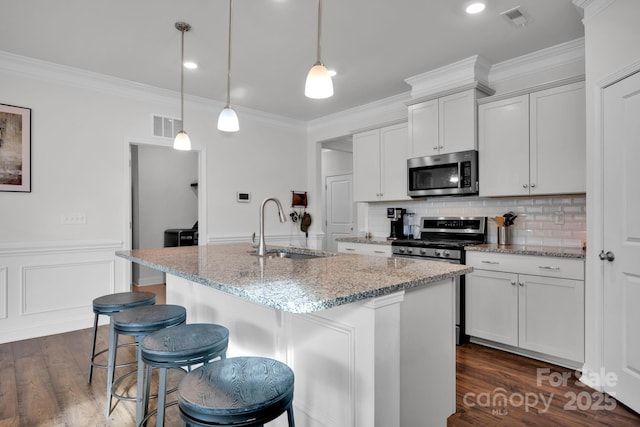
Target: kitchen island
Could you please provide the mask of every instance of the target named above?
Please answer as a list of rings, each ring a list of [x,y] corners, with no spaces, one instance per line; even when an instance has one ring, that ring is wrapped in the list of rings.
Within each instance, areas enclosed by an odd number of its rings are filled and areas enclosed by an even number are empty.
[[[294,406],[297,426],[302,427],[344,427],[445,426],[447,417],[455,411],[454,278],[472,270],[465,266],[397,258],[315,252],[320,256],[302,259],[276,256],[258,257],[251,254],[252,246],[245,244],[214,245],[126,251],[116,253],[120,257],[167,273],[167,303],[185,305],[189,322],[212,322],[225,325],[231,331],[228,356],[253,355],[277,358],[291,366],[296,376]],[[286,252],[310,255],[310,251],[287,248]]]

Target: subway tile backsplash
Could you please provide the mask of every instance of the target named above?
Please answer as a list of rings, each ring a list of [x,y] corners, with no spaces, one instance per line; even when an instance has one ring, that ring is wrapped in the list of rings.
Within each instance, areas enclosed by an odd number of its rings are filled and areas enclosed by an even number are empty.
[[[423,216],[488,216],[487,242],[497,244],[497,227],[493,217],[512,211],[519,215],[511,229],[511,243],[522,245],[539,245],[559,247],[582,247],[586,242],[586,195],[564,195],[532,198],[513,198],[447,197],[399,202],[377,202],[368,204],[368,229],[361,228],[360,233],[369,232],[378,237],[389,236],[389,221],[386,217],[386,207],[404,208],[409,212],[414,212],[416,218]]]

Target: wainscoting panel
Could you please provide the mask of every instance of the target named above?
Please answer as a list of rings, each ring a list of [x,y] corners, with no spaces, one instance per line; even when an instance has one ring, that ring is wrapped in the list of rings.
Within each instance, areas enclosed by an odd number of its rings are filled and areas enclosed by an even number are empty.
[[[101,295],[130,290],[130,284],[118,283],[126,276],[123,269],[130,268],[130,264],[116,262],[115,252],[122,249],[122,241],[100,241],[20,242],[15,244],[5,243],[0,244],[0,343],[27,339],[91,327],[93,322],[92,300]],[[106,317],[101,323],[107,322]]]
[[[22,310],[21,314],[25,315],[80,308],[86,307],[88,301],[92,301],[97,294],[102,295],[113,292],[114,274],[114,258],[110,259],[70,264],[44,265],[24,267],[22,271]]]

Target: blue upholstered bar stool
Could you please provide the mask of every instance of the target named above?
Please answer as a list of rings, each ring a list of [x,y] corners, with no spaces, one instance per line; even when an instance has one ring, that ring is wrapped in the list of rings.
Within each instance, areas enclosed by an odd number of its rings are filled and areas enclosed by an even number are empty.
[[[95,351],[99,316],[104,315],[111,316],[126,309],[142,306],[150,305],[154,305],[156,300],[156,294],[149,292],[122,292],[102,296],[93,300],[94,323],[92,340],[88,371],[88,383],[91,383],[92,377],[93,367],[103,368],[107,368],[106,364],[99,364],[94,361],[96,357],[108,351],[108,348],[100,351],[97,354]],[[133,364],[123,364],[116,367],[122,367]]]
[[[186,308],[176,305],[152,305],[133,308],[123,311],[112,316],[110,328],[107,385],[107,404],[106,415],[108,419],[111,409],[112,396],[122,400],[134,400],[134,398],[119,395],[113,390],[115,385],[123,378],[134,372],[127,373],[114,382],[115,363],[118,340],[119,335],[133,336],[138,344],[143,337],[158,330],[183,324],[186,320]],[[144,370],[140,355],[140,346],[138,345],[136,350],[137,368],[137,385],[142,384],[144,380]],[[143,399],[141,395],[137,395],[135,399],[137,403],[136,408],[136,426],[141,422],[143,409]]]
[[[218,426],[249,427],[258,427],[277,418],[286,411],[289,427],[295,427],[293,413],[294,374],[287,365],[273,359],[258,357],[237,357],[213,362],[198,368],[187,374],[181,381],[178,389],[180,414],[187,426],[200,427]]]
[[[176,327],[161,330],[145,336],[140,342],[140,356],[146,367],[146,380],[144,389],[138,384],[138,394],[143,396],[144,402],[144,418],[142,425],[153,413],[147,413],[152,368],[158,368],[158,398],[156,426],[164,426],[164,422],[166,395],[167,368],[189,367],[199,364],[206,364],[217,358],[225,359],[229,340],[229,332],[226,327],[215,324],[184,324]],[[170,402],[170,406],[178,402]]]

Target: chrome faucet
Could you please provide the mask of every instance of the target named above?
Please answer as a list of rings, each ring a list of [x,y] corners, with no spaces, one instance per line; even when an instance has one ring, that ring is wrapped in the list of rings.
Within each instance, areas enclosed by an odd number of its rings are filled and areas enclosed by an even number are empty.
[[[260,211],[260,233],[259,244],[257,250],[257,256],[265,256],[266,252],[266,247],[264,235],[264,212],[265,206],[267,202],[271,201],[275,202],[278,208],[279,219],[281,223],[286,222],[286,217],[284,211],[280,202],[277,198],[270,197],[263,200],[261,204]]]

